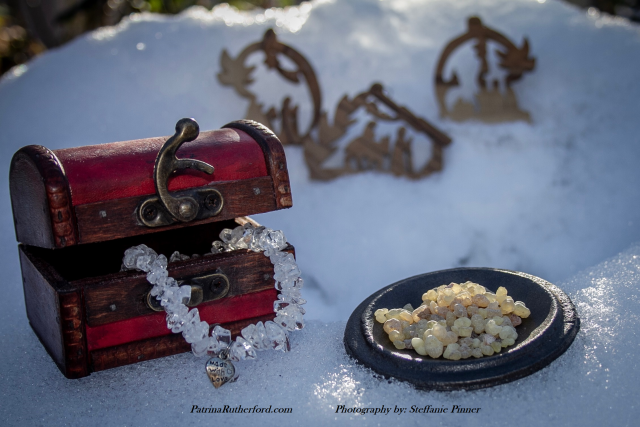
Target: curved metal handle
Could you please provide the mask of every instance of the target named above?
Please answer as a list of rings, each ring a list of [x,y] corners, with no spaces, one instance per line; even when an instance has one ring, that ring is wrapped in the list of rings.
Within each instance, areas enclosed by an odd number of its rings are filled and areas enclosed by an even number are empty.
[[[187,196],[177,198],[172,196],[167,189],[168,179],[173,172],[181,169],[190,168],[195,169],[211,175],[214,171],[214,167],[205,162],[191,159],[180,159],[176,157],[176,152],[183,143],[195,140],[199,134],[199,127],[196,121],[190,118],[185,118],[178,121],[175,128],[176,132],[172,137],[167,140],[159,152],[155,162],[154,171],[154,181],[157,194],[161,202],[170,214],[176,219],[182,222],[187,222],[192,220],[197,216],[199,209],[199,205],[194,198]]]

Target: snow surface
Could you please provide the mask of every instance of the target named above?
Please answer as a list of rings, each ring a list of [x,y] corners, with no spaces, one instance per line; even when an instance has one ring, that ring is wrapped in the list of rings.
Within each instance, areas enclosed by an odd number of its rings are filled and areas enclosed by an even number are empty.
[[[300,148],[286,147],[295,208],[255,217],[263,225],[283,229],[295,247],[306,281],[308,327],[292,336],[294,348],[290,354],[260,353],[257,361],[240,364],[241,380],[214,392],[201,371],[204,361],[186,354],[97,373],[74,382],[63,378],[32,332],[26,319],[7,183],[0,187],[4,297],[0,302],[0,417],[12,425],[217,423],[305,424],[318,426],[328,422],[374,424],[389,422],[384,416],[335,414],[336,404],[351,407],[449,405],[482,407],[481,415],[401,415],[400,422],[457,425],[507,425],[520,418],[525,425],[604,424],[635,425],[640,414],[635,393],[638,389],[637,288],[640,274],[640,215],[638,98],[637,71],[640,67],[640,27],[622,20],[583,11],[559,2],[538,0],[424,1],[325,0],[282,11],[238,13],[224,6],[211,12],[195,7],[178,16],[137,15],[113,28],[101,29],[15,69],[0,81],[0,153],[7,160],[0,165],[0,176],[8,177],[9,158],[21,146],[38,143],[53,149],[171,134],[178,118],[195,116],[202,129],[214,129],[244,116],[248,103],[217,82],[220,52],[225,47],[233,57],[273,26],[281,39],[307,55],[316,70],[329,114],[344,94],[354,96],[379,80],[397,102],[435,123],[453,138],[442,173],[417,182],[369,173],[323,183],[309,181]],[[346,357],[341,341],[346,318],[361,300],[385,285],[416,274],[459,266],[486,266],[525,271],[558,284],[576,302],[583,328],[569,351],[549,367],[520,381],[486,390],[454,393],[417,392],[405,384],[377,379]],[[531,113],[532,122],[491,125],[475,122],[461,124],[439,119],[432,84],[435,62],[447,41],[465,31],[467,17],[475,14],[519,43],[527,36],[537,68],[514,86],[521,107]],[[291,406],[293,415],[236,415],[188,414],[192,406]],[[264,100],[286,88],[267,76],[255,84]],[[459,74],[470,59],[461,55],[456,66]]]

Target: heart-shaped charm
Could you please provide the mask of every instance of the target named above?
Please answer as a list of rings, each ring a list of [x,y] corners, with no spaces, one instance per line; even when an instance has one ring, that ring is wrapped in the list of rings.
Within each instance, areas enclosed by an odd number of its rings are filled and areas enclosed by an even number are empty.
[[[225,360],[218,357],[213,357],[206,362],[206,372],[212,384],[215,388],[219,388],[226,383],[235,380],[235,367],[229,360]]]

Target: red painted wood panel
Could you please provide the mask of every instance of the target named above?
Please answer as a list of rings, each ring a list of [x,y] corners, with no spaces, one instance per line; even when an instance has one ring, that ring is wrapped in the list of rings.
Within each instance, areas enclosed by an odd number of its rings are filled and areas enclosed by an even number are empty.
[[[160,137],[140,140],[119,142],[59,150],[54,151],[65,171],[71,191],[73,206],[109,200],[155,194],[153,170],[157,154],[168,137]],[[223,129],[201,133],[197,139],[183,144],[177,152],[177,157],[197,159],[208,163],[216,169],[212,175],[188,169],[180,171],[174,178],[170,179],[168,189],[172,191],[205,186],[213,182],[249,179],[268,175],[264,154],[259,144],[244,132],[233,129]]]
[[[87,346],[89,351],[113,346],[144,339],[168,335],[172,333],[165,325],[166,312],[158,312],[153,314],[120,321],[94,327],[86,327]],[[217,323],[226,323],[268,314],[273,312],[273,303],[277,298],[277,292],[274,288],[266,291],[256,292],[202,304],[198,308],[201,320],[207,321],[210,325]]]

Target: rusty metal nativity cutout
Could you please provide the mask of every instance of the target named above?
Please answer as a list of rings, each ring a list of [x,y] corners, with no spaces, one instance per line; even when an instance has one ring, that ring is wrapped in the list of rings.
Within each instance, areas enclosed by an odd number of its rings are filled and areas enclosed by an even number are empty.
[[[530,121],[529,113],[519,108],[515,94],[510,85],[520,79],[525,72],[533,71],[535,64],[535,59],[529,56],[529,46],[528,41],[525,37],[521,48],[518,47],[503,35],[496,31],[483,25],[479,17],[471,17],[468,21],[468,29],[466,33],[453,40],[447,45],[442,53],[437,65],[435,77],[436,96],[440,110],[441,117],[451,119],[455,121],[465,121],[471,119],[476,119],[491,123],[522,120]],[[447,61],[455,50],[470,40],[475,40],[474,49],[480,62],[480,66],[476,79],[478,91],[475,95],[475,103],[458,98],[451,109],[447,108],[446,99],[449,90],[460,85],[457,74],[454,70],[450,79],[446,81],[443,75]],[[487,58],[487,44],[490,40],[498,44],[505,50],[495,50],[500,60],[498,67],[507,72],[503,82],[504,92],[500,91],[500,83],[496,78],[488,84],[486,77],[490,70]]]
[[[424,119],[416,116],[406,108],[397,104],[386,95],[381,84],[373,84],[369,89],[350,98],[346,95],[339,101],[331,121],[322,109],[321,90],[315,73],[306,58],[294,49],[278,41],[275,33],[271,29],[266,32],[262,41],[247,46],[237,57],[232,58],[225,49],[220,58],[222,70],[217,77],[223,85],[232,86],[237,94],[249,100],[246,118],[263,123],[275,131],[283,144],[303,146],[304,156],[312,179],[329,180],[345,175],[371,170],[418,179],[443,169],[443,148],[452,141],[449,137]],[[276,71],[287,80],[295,84],[306,83],[312,103],[311,117],[308,126],[301,130],[298,125],[298,108],[288,96],[284,98],[280,107],[266,106],[258,102],[256,94],[247,89],[253,81],[254,66],[247,66],[247,59],[256,52],[263,52],[265,66]],[[419,168],[414,165],[411,131],[415,135],[423,134],[431,144],[429,157]],[[397,123],[395,133],[376,138],[376,128],[382,123]],[[287,69],[281,65],[280,55],[295,65],[295,69]],[[363,116],[367,122],[358,134],[353,131]],[[326,166],[333,159],[333,166]]]

